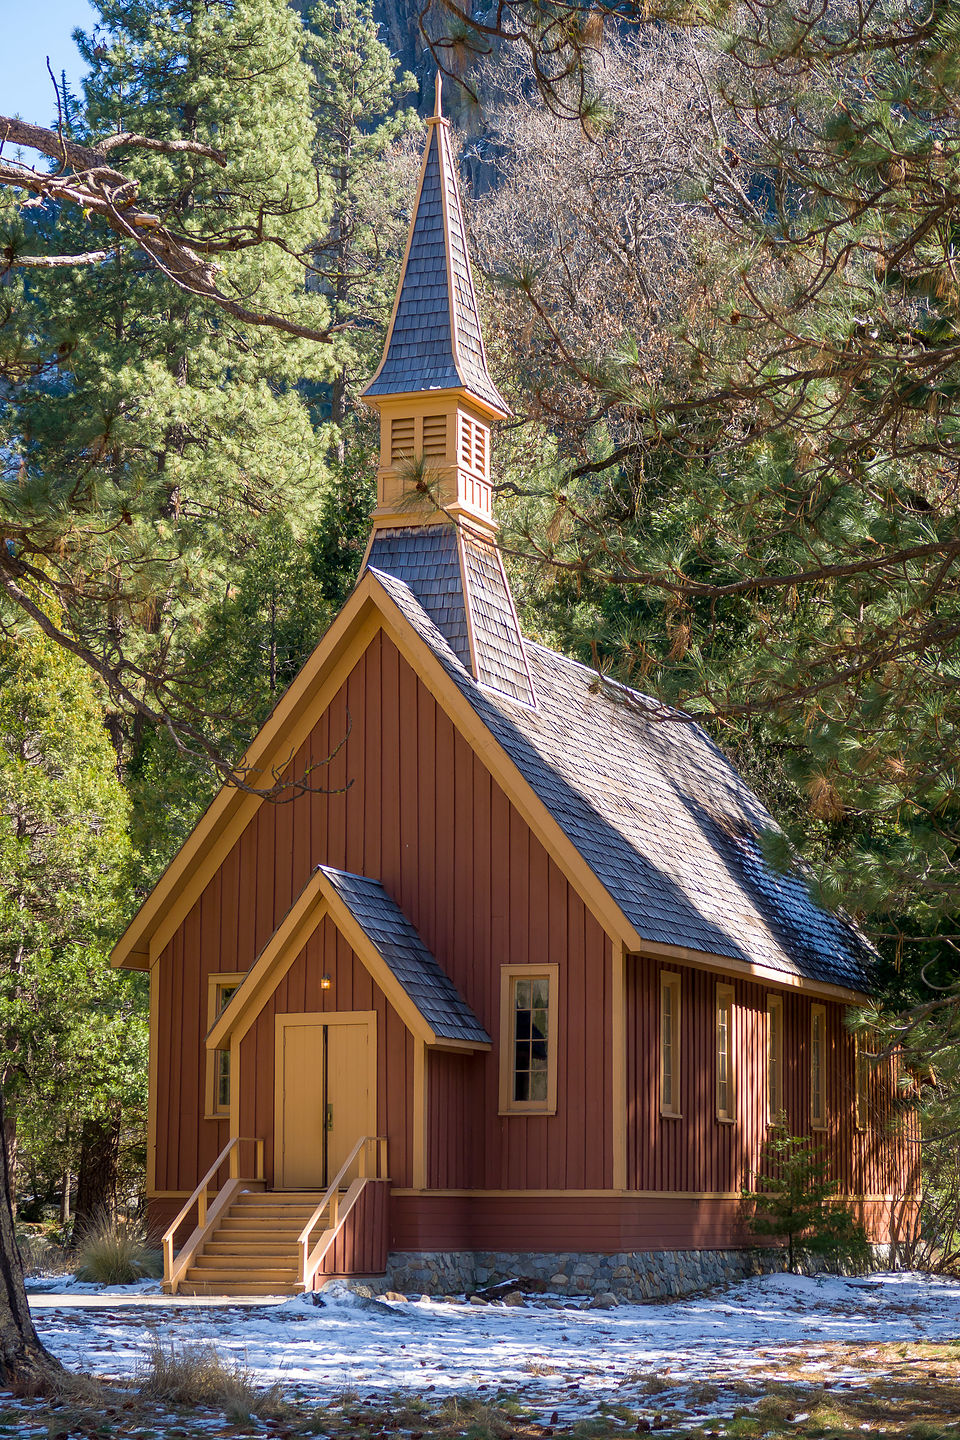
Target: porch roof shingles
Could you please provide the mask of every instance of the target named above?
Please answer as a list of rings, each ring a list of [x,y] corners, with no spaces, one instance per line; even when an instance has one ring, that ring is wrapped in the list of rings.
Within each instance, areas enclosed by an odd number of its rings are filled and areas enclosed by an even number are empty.
[[[415,928],[377,880],[321,865],[320,870],[439,1040],[452,1040],[490,1044],[490,1036],[426,946]]]
[[[537,708],[522,704],[478,686],[403,580],[376,570],[375,577],[434,654],[642,939],[754,964],[771,971],[869,993],[875,952],[851,921],[816,904],[802,869],[779,874],[764,859],[759,838],[776,825],[766,808],[702,728],[641,693],[599,679],[595,671],[536,644],[523,642]]]

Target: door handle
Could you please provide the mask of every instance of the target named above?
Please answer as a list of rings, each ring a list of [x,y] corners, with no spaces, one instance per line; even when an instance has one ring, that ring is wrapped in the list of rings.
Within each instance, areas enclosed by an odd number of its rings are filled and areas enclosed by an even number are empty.
[[[327,1104],[325,1108],[325,1129],[328,1131],[332,1131],[334,1127],[333,1114],[333,1108],[332,1104]]]

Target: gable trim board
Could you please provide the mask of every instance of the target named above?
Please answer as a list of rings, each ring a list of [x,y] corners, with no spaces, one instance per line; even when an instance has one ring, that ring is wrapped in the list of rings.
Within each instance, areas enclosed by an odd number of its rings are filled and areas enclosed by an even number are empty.
[[[324,917],[328,915],[412,1035],[421,1044],[444,1049],[470,1052],[490,1050],[490,1039],[421,941],[420,947],[444,982],[444,1000],[458,1004],[463,1019],[472,1018],[477,1034],[474,1039],[445,1035],[429,1020],[340,895],[330,874],[342,874],[318,866],[254,963],[239,988],[207,1034],[206,1046],[209,1051],[238,1046]]]
[[[339,615],[272,712],[248,750],[244,763],[263,774],[280,773],[305,741],[317,719],[343,685],[354,665],[380,629],[388,636],[550,854],[614,944],[622,944],[628,953],[681,959],[694,966],[755,977],[777,986],[840,999],[859,1001],[867,992],[794,974],[745,960],[644,940],[493,733],[462,692],[424,639],[418,634],[374,572],[366,570]],[[262,797],[224,785],[138,911],[111,954],[113,965],[145,970],[157,960],[263,801]]]

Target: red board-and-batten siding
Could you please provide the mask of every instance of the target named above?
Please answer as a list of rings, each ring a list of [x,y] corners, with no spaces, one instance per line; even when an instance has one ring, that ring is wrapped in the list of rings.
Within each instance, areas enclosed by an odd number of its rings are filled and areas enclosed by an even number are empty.
[[[613,944],[481,761],[389,638],[379,631],[291,763],[292,775],[316,763],[313,782],[327,788],[278,806],[262,805],[158,960],[156,1164],[153,1186],[158,1219],[169,1206],[158,1199],[190,1191],[228,1138],[228,1121],[203,1119],[207,978],[212,971],[245,972],[320,862],[381,879],[495,1039],[491,1056],[430,1052],[428,1062],[427,1188],[488,1191],[608,1191],[614,1185]],[[714,983],[720,976],[692,969],[683,970],[684,1119],[664,1120],[659,1115],[655,1063],[659,962],[631,959],[627,963],[628,1189],[713,1193],[737,1190],[745,1163],[756,1155],[762,1112],[766,987],[738,982],[741,1124],[722,1127],[715,1119],[713,1084]],[[731,1200],[638,1202],[598,1197],[391,1196],[394,1248],[645,1248],[659,1244],[723,1244],[733,1238]],[[388,1138],[393,1189],[412,1187],[413,1044],[393,1009],[328,920],[302,953],[242,1045],[241,1133],[266,1139],[268,1182],[273,1178],[273,1017],[275,1012],[375,1009],[378,1013],[378,1127]],[[546,962],[560,964],[558,1112],[554,1116],[498,1116],[500,965]],[[836,1073],[833,1095],[852,1085],[852,1045],[840,1030],[842,1006],[829,1002]],[[840,1115],[839,1133],[831,1139],[843,1177],[869,1179],[862,1164],[851,1168],[858,1144],[851,1115]],[[785,1052],[807,1056],[802,1026],[811,1002],[786,994]],[[784,1079],[789,1109],[803,1128],[803,1062]],[[874,1167],[869,1182],[850,1186],[861,1194],[897,1191]],[[335,982],[328,992],[319,991],[319,975],[329,971]],[[249,1060],[255,1055],[256,1083],[251,1085]]]
[[[341,749],[329,766],[314,773],[327,789],[278,806],[262,806],[159,959],[159,997],[156,1192],[189,1191],[226,1141],[228,1122],[202,1120],[208,974],[247,970],[319,862],[380,878],[497,1040],[501,963],[560,962],[560,1087],[557,1115],[499,1118],[497,1057],[429,1054],[427,1180],[431,1187],[606,1189],[612,1185],[612,1122],[609,1066],[611,942],[546,851],[393,644],[381,633],[376,636],[292,763],[293,774]],[[327,924],[296,964],[251,1033],[257,1052],[257,1108],[249,1110],[249,1082],[241,1084],[241,1133],[265,1137],[271,1166],[273,1127],[272,1015],[287,1009],[289,986],[305,985],[310,1009],[378,1008],[400,1022],[339,936],[337,964],[351,956],[349,990],[338,977],[327,993],[319,990],[319,974],[333,970],[330,949],[334,926]],[[380,1091],[403,1080],[405,1103],[378,1117],[388,1136],[393,1185],[412,1185],[410,1145],[405,1129],[412,1112],[412,1065],[401,1074],[385,1047],[388,1027],[378,1024]],[[240,1070],[246,1080],[249,1035]]]

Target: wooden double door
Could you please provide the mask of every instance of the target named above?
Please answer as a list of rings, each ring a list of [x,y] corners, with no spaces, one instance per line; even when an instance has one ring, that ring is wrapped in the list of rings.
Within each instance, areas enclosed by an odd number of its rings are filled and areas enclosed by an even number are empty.
[[[275,1188],[317,1191],[330,1185],[360,1137],[376,1134],[376,1012],[338,1012],[327,1014],[277,1015],[276,1044],[276,1129]],[[356,1160],[345,1180],[355,1179],[360,1163]]]

